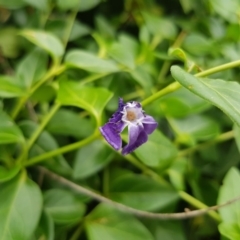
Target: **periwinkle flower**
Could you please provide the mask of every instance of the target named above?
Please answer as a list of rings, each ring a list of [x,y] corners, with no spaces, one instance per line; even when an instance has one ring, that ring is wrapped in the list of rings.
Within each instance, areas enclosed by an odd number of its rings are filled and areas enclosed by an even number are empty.
[[[158,124],[154,119],[154,118],[150,116],[145,114],[140,103],[135,101],[129,102],[125,104],[121,98],[119,98],[119,104],[118,109],[104,126],[100,127],[100,130],[103,136],[110,145],[116,150],[120,150],[122,147],[122,140],[120,134],[124,129],[126,127],[128,127],[128,132],[129,138],[128,143],[122,150],[122,154],[125,155],[130,153],[140,146],[148,140],[148,135],[150,134],[157,128]]]

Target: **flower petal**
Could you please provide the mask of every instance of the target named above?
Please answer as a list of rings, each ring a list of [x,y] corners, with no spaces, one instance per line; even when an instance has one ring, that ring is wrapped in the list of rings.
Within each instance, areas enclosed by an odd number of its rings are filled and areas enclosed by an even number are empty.
[[[150,134],[157,128],[158,124],[154,119],[154,118],[148,115],[146,115],[144,119],[142,121],[145,132],[149,135]]]
[[[115,112],[109,120],[109,122],[115,123],[119,123],[117,122],[121,121],[123,113],[122,115],[122,112],[125,105],[122,98],[119,98],[118,110]]]
[[[129,141],[127,145],[122,149],[122,154],[125,155],[130,153],[147,141],[148,138],[146,132],[145,132],[143,127],[139,125],[129,125]]]
[[[122,141],[120,135],[118,131],[116,131],[116,124],[112,123],[108,123],[103,126],[99,128],[100,131],[103,136],[110,145],[116,150],[117,150],[121,149],[122,145]]]

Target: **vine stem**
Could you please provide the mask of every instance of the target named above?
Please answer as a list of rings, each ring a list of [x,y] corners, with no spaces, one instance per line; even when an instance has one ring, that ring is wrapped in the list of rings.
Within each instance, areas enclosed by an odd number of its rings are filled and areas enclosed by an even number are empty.
[[[157,92],[151,96],[142,101],[142,106],[146,106],[152,102],[165,95],[175,91],[181,87],[181,86],[178,82],[174,82],[172,83],[163,89]],[[238,61],[235,61],[212,68],[201,72],[194,75],[196,77],[205,77],[212,74],[219,72],[236,67],[240,65],[240,60],[236,60]]]
[[[192,201],[202,209],[198,210],[185,210],[185,212],[173,213],[154,213],[136,209],[114,201],[99,194],[91,190],[81,186],[73,182],[54,173],[42,167],[37,167],[40,171],[56,181],[75,191],[90,197],[96,200],[107,204],[121,211],[141,217],[152,219],[166,220],[173,219],[177,220],[178,219],[185,219],[194,217],[202,215],[208,213],[217,221],[221,221],[220,216],[214,211],[240,200],[240,195],[236,198],[230,200],[222,204],[209,207],[195,199],[191,196],[184,192],[179,192],[180,196],[184,199],[188,200],[188,202]]]

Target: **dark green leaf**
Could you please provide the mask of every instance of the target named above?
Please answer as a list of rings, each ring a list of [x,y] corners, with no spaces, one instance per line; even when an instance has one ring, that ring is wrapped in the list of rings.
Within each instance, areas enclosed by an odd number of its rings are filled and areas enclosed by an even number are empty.
[[[11,143],[24,142],[24,138],[21,131],[20,130],[16,124],[15,126],[15,124],[6,113],[1,110],[0,111],[0,144],[7,144]]]
[[[65,64],[70,67],[80,68],[85,70],[87,71],[99,73],[108,73],[120,71],[118,67],[113,61],[109,60],[102,59],[95,55],[91,53],[84,51],[80,50],[76,50],[68,53],[65,59]]]
[[[29,180],[25,171],[24,171],[13,179],[1,185],[0,197],[1,201],[0,206],[0,224],[1,240],[7,240],[12,239],[23,240],[30,239],[35,229],[40,218],[42,205],[42,196],[38,186],[31,180]]]
[[[129,215],[120,212],[104,204],[99,204],[88,216],[86,222],[86,228],[89,240],[124,240],[128,239],[135,240],[153,240],[154,238],[146,228],[140,221]]]
[[[115,153],[100,140],[96,140],[90,144],[78,150],[78,151],[74,160],[73,174],[73,178],[76,179],[80,179],[88,177],[101,169],[105,166],[111,161],[114,154]]]
[[[56,189],[51,189],[44,193],[44,207],[45,209],[50,215],[54,220],[54,222],[59,223],[65,224],[68,223],[74,223],[80,220],[83,216],[85,212],[85,207],[83,203],[79,201],[77,197],[75,196],[70,192],[66,190]]]
[[[46,32],[38,30],[23,30],[21,33],[21,35],[37,46],[43,49],[49,53],[53,58],[61,57],[64,53],[64,49],[63,45],[58,38],[51,33]]]
[[[183,86],[197,95],[203,98],[219,108],[226,114],[235,122],[240,126],[240,95],[238,94],[240,91],[240,87],[239,83],[235,82],[231,82],[218,79],[217,80],[211,79],[205,79],[197,78],[181,69],[180,67],[174,66],[171,69],[172,75],[176,80],[180,82]]]
[[[179,197],[177,192],[172,188],[164,186],[147,177],[139,175],[135,175],[124,175],[115,179],[111,181],[110,186],[110,190],[109,194],[110,198],[115,201],[120,202],[131,207],[143,210],[150,211],[162,209],[168,206],[175,204]]]
[[[17,175],[21,168],[22,167],[18,165],[16,166],[15,166],[10,169],[8,169],[2,166],[0,166],[0,182],[3,182],[11,180],[11,179]]]
[[[145,165],[158,168],[163,169],[169,166],[176,155],[177,151],[174,145],[161,133],[157,130],[155,132],[150,135],[148,141],[136,150],[135,149],[135,153],[138,157]]]
[[[84,109],[93,115],[96,119],[98,123],[100,123],[101,115],[104,108],[107,103],[111,98],[113,94],[109,91],[107,89],[101,88],[82,87],[79,83],[75,82],[65,81],[61,81],[60,83],[58,95],[58,100],[61,104],[65,105],[76,106]]]

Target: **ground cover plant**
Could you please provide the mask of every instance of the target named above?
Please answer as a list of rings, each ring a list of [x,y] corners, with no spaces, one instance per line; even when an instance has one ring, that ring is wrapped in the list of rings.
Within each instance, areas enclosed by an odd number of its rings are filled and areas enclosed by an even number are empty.
[[[239,161],[240,157],[240,74],[239,15],[240,3],[236,0],[225,1],[221,0],[199,1],[195,0],[167,1],[149,0],[102,1],[98,0],[0,0],[0,240],[75,240],[79,239],[98,240],[151,240],[155,239],[168,240],[240,240],[240,187]],[[121,101],[130,102],[128,106],[141,115],[138,119],[144,128],[144,132],[138,125],[129,127],[112,128],[112,123],[117,124],[121,119],[129,120],[132,116],[128,116]],[[130,127],[140,132],[137,139]],[[112,135],[112,129],[117,130],[117,135]],[[121,151],[121,140],[125,148]],[[119,102],[121,111],[117,112]]]

